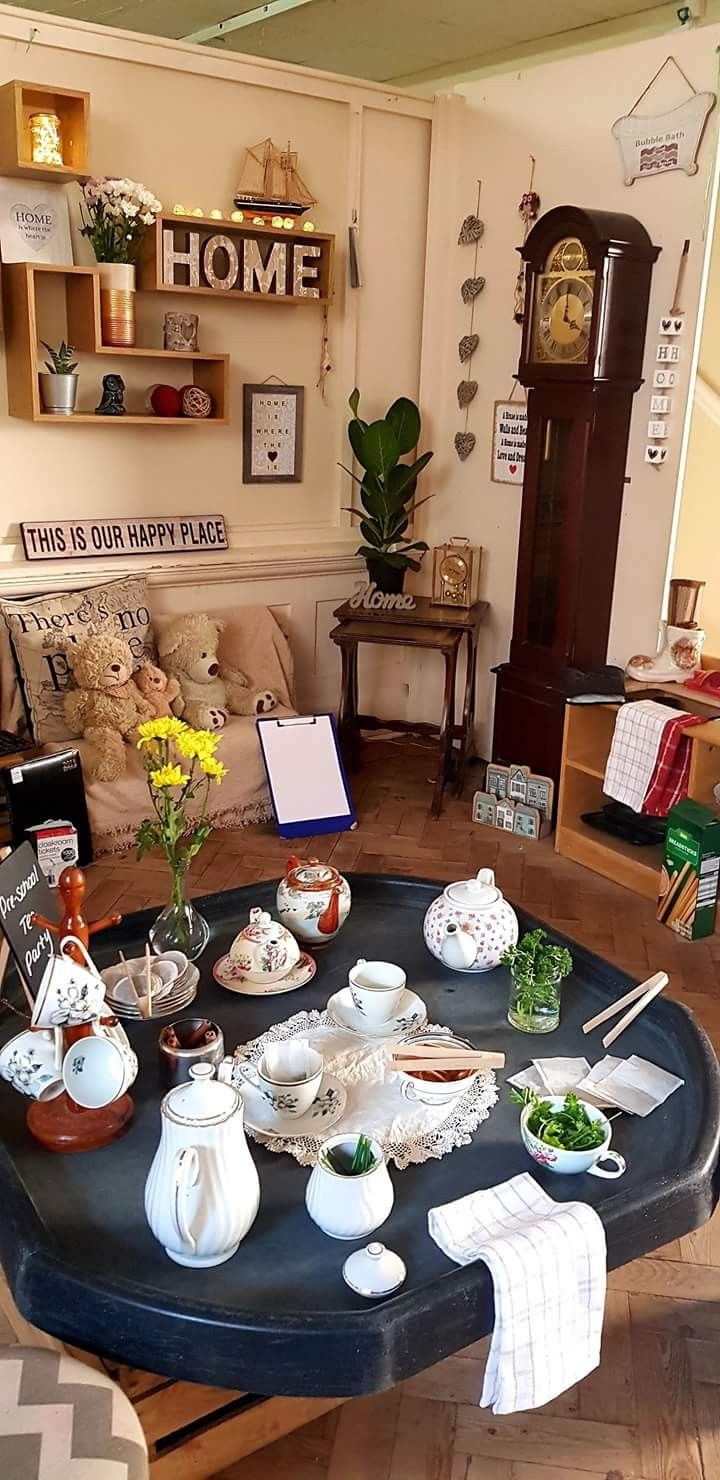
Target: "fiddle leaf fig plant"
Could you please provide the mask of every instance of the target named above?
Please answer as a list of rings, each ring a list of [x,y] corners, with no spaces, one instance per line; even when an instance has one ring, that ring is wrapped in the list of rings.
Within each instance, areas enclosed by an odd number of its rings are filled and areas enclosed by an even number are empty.
[[[404,539],[413,513],[431,496],[415,501],[418,476],[432,459],[433,451],[426,452],[412,462],[402,462],[401,458],[413,452],[420,440],[421,418],[416,404],[404,396],[396,400],[382,419],[369,423],[359,416],[360,391],[355,387],[348,401],[353,414],[348,426],[348,438],[353,454],[363,471],[362,477],[340,464],[359,486],[362,509],[345,509],[359,520],[360,532],[364,541],[357,551],[366,561],[380,562],[401,572],[408,568],[418,572],[422,557],[429,547],[425,541]]]

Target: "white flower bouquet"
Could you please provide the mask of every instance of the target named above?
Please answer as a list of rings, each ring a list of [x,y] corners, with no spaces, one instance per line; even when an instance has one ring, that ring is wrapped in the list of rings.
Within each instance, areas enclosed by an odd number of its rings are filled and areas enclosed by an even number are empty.
[[[154,223],[162,208],[160,201],[141,184],[125,178],[88,179],[83,187],[84,207],[81,211],[83,221],[82,234],[90,240],[97,262],[110,263],[133,263],[136,257],[146,229]]]

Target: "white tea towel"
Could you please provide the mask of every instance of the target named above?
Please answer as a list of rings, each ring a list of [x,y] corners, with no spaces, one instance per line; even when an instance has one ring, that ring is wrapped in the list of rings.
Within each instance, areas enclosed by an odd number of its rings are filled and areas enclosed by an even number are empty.
[[[606,1242],[603,1226],[595,1210],[581,1202],[555,1203],[526,1172],[494,1188],[478,1191],[428,1212],[429,1234],[448,1257],[462,1266],[482,1258],[489,1268],[494,1288],[495,1320],[480,1406],[492,1405],[494,1414],[513,1413],[542,1406],[578,1382],[599,1364],[606,1286]]]
[[[664,728],[674,717],[675,712],[666,706],[650,699],[625,704],[618,712],[603,783],[603,791],[610,797],[627,805],[635,811],[640,812],[652,777]]]

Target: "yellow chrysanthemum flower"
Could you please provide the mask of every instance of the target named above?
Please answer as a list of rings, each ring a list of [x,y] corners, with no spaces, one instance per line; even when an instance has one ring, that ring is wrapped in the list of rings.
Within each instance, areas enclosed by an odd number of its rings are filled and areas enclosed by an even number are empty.
[[[181,720],[173,716],[162,716],[142,723],[137,727],[139,737],[138,748],[150,744],[156,740],[176,740],[188,730],[188,726]]]
[[[183,772],[178,764],[173,765],[169,764],[150,772],[150,780],[155,787],[163,788],[186,785],[190,777]]]
[[[226,767],[222,763],[212,756],[205,756],[200,758],[200,765],[202,770],[207,776],[215,779],[218,785],[228,773]]]
[[[206,730],[193,730],[186,727],[185,731],[174,739],[178,750],[186,759],[201,759],[213,756],[219,742],[220,736]]]

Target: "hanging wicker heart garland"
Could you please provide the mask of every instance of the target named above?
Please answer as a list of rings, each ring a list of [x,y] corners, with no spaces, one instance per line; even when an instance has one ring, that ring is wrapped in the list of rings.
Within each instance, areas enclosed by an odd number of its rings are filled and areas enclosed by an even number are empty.
[[[484,224],[479,218],[477,214],[470,214],[463,219],[458,238],[458,245],[473,245],[479,241],[484,231]]]
[[[461,461],[465,461],[470,455],[474,449],[476,441],[475,435],[470,432],[457,432],[454,438],[454,446],[458,456]]]
[[[476,333],[463,336],[459,342],[458,350],[460,362],[464,364],[470,360],[478,347],[479,341],[479,335]]]
[[[467,379],[459,382],[457,388],[457,397],[458,403],[461,408],[467,407],[473,401],[478,389],[478,384],[477,380]]]
[[[485,285],[485,278],[481,276],[468,278],[461,284],[461,296],[464,303],[469,305],[476,298],[483,289]]]

